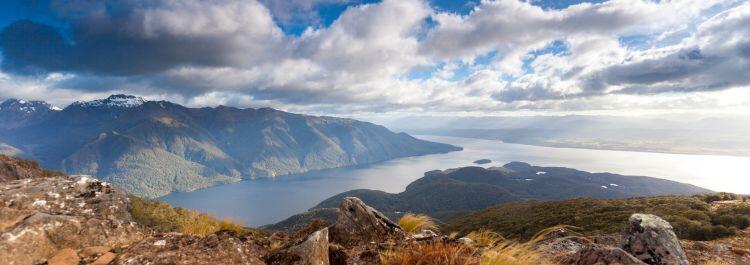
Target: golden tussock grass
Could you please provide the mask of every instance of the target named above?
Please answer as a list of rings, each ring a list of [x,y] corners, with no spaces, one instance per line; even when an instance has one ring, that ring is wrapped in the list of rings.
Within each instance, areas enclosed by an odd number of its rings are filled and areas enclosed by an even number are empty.
[[[418,244],[412,244],[395,248],[381,253],[381,260],[384,265],[430,264],[451,265],[540,265],[553,264],[543,258],[541,254],[533,248],[533,242],[523,243],[517,243],[503,239],[499,234],[489,230],[471,232],[468,237],[474,240],[475,244],[471,245],[456,243],[437,242]]]
[[[438,242],[437,243],[417,244],[399,247],[394,249],[385,251],[381,253],[381,261],[383,265],[412,265],[421,264],[426,265],[430,264],[453,265],[470,265],[479,264],[479,260],[476,254],[476,250],[464,245],[458,244],[450,244]]]
[[[425,229],[434,231],[437,230],[437,226],[433,219],[426,215],[417,215],[406,213],[398,222],[399,226],[407,233],[418,233]]]
[[[480,230],[469,233],[466,237],[472,240],[475,244],[479,246],[484,247],[494,246],[495,244],[506,240],[501,235],[493,231],[486,229],[480,229]]]

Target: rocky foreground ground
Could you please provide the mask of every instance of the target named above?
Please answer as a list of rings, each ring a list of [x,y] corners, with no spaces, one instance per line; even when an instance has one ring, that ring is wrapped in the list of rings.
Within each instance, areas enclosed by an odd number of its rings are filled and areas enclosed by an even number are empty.
[[[502,254],[515,245],[478,242],[469,238],[459,238],[427,230],[416,233],[407,233],[401,227],[355,197],[344,198],[339,207],[337,222],[329,225],[322,222],[314,222],[306,228],[292,233],[242,234],[232,231],[221,231],[205,235],[197,235],[160,231],[135,221],[128,210],[131,202],[123,191],[104,182],[85,177],[43,175],[42,177],[8,177],[0,186],[0,264],[224,264],[411,264],[417,262],[396,255],[409,255],[428,260],[427,253],[440,247],[439,255],[454,255],[453,260],[466,264],[490,263],[487,255],[506,255],[510,258],[497,264],[702,264],[719,260],[723,264],[750,264],[750,254],[728,242],[682,242],[678,240],[669,223],[656,216],[641,214],[631,216],[628,230],[620,234],[594,237],[582,237],[565,227],[555,228],[527,243],[521,249],[530,253],[532,258],[520,259],[523,253]],[[430,259],[438,263],[453,264],[447,259]]]

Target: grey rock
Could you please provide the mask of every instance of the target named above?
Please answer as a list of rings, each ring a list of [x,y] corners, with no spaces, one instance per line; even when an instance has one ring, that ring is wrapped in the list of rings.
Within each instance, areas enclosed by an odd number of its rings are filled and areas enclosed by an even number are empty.
[[[341,201],[337,223],[330,227],[330,238],[332,242],[348,247],[374,243],[392,242],[404,239],[406,235],[400,227],[375,209],[364,204],[359,198],[353,197],[346,197]]]
[[[269,264],[273,264],[306,265],[330,265],[329,257],[328,227],[311,234],[288,247],[274,253],[265,261]]]
[[[629,226],[626,232],[623,249],[627,251],[640,260],[648,264],[657,265],[668,264],[681,265],[685,265],[689,264],[686,254],[673,230],[673,228],[669,223],[657,216],[648,214],[633,214],[629,219]]]
[[[622,249],[595,243],[588,239],[583,237],[573,236],[568,236],[559,238],[551,237],[539,242],[537,248],[543,253],[547,254],[554,260],[562,264],[590,265],[599,264],[645,265],[645,264]]]

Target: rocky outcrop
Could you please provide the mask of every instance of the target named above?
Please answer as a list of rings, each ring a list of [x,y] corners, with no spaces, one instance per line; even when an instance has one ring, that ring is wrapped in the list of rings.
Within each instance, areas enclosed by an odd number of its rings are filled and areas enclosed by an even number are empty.
[[[627,231],[623,248],[637,258],[645,263],[654,265],[669,264],[684,265],[689,264],[686,254],[681,245],[670,224],[657,216],[648,214],[633,214],[629,220],[629,226]]]
[[[588,265],[601,264],[643,265],[645,264],[622,249],[620,248],[597,242],[591,239],[577,236],[568,236],[561,233],[559,238],[551,237],[537,243],[537,249],[554,260],[562,264]]]
[[[51,178],[30,178],[8,182],[0,187],[0,256],[0,260],[10,261],[6,264],[34,264],[43,262],[65,248],[79,249],[90,246],[106,246],[111,247],[127,245],[143,238],[144,234],[142,230],[132,219],[127,209],[128,201],[126,194],[120,190],[100,181],[85,177],[64,177]]]
[[[316,231],[274,252],[265,259],[268,264],[295,264],[316,265],[333,264],[337,265],[344,264],[380,264],[380,250],[385,246],[392,246],[398,244],[402,244],[407,241],[406,235],[401,228],[379,212],[363,203],[360,199],[352,197],[342,199],[338,212],[337,222],[330,226]]]
[[[405,234],[401,228],[382,214],[373,208],[366,205],[359,198],[353,197],[346,197],[341,202],[339,209],[338,221],[330,228],[330,235],[331,241],[345,247],[358,246],[372,242],[383,242],[404,240]]]
[[[124,250],[115,260],[115,264],[124,265],[151,264],[156,261],[160,264],[244,264],[251,265],[266,264],[259,258],[266,253],[263,248],[252,241],[238,236],[229,231],[225,231],[202,237],[175,233],[159,235],[143,240]]]
[[[610,264],[633,265],[644,265],[644,263],[620,248],[601,245],[593,243],[585,245],[577,255],[575,264],[581,265],[588,264]]]
[[[571,236],[567,233],[550,233],[551,237],[540,240],[537,244],[537,248],[542,252],[563,264],[590,265],[597,264],[656,265],[669,264],[681,265],[689,263],[686,255],[670,224],[657,216],[646,214],[635,214],[630,217],[628,229],[620,236],[616,235],[584,238],[586,237]]]

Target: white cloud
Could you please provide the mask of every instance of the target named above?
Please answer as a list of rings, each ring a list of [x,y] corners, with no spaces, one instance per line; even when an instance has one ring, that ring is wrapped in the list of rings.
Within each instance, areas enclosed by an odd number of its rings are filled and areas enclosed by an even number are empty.
[[[735,90],[748,85],[748,58],[750,54],[749,5],[727,0],[688,1],[614,0],[599,4],[579,4],[561,10],[545,9],[517,0],[482,1],[467,16],[437,10],[423,0],[388,0],[378,3],[350,7],[329,27],[309,27],[301,36],[284,35],[276,21],[292,8],[252,0],[188,1],[152,0],[147,3],[120,1],[120,8],[128,12],[113,14],[93,7],[84,15],[65,9],[78,35],[70,48],[76,52],[89,52],[83,48],[93,48],[86,56],[62,66],[41,61],[35,66],[66,76],[65,80],[43,79],[5,74],[0,81],[0,97],[50,98],[44,94],[64,95],[60,102],[83,95],[90,96],[120,91],[168,99],[195,106],[218,104],[255,107],[265,105],[291,110],[321,113],[347,113],[361,111],[427,111],[431,112],[536,110],[575,111],[680,106],[690,103],[705,107],[727,105],[711,95],[731,95],[724,92],[701,92],[707,90]],[[623,45],[620,39],[635,35],[661,42],[685,32],[687,37],[669,44],[634,48]],[[411,80],[405,77],[414,69],[433,69],[436,73],[431,77]],[[545,50],[553,41],[561,41],[567,49],[564,53],[529,54]],[[488,65],[473,66],[478,57],[497,52]],[[706,11],[719,5],[727,10],[714,16]],[[124,50],[109,50],[93,45],[102,43]],[[307,11],[318,3],[293,7]],[[428,18],[437,23],[431,27]]]

